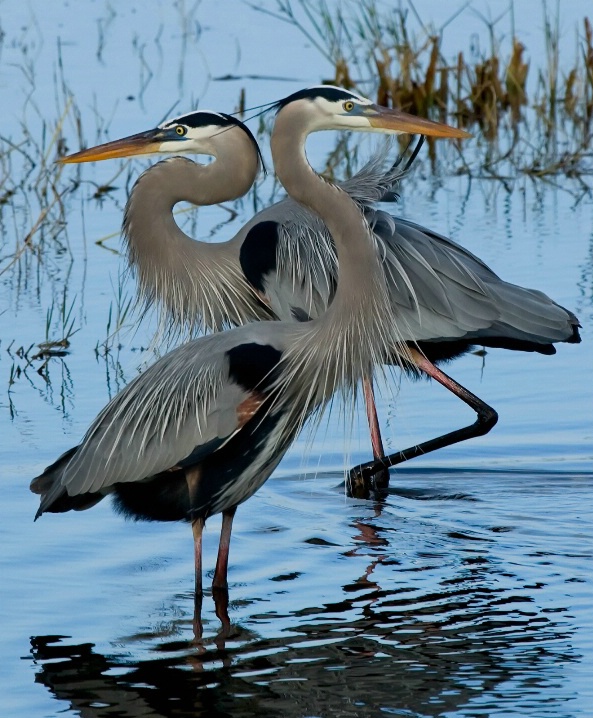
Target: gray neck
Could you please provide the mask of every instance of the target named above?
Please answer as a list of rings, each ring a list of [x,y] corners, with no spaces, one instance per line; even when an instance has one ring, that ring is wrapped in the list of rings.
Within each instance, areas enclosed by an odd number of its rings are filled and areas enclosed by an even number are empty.
[[[230,325],[239,324],[258,318],[257,303],[243,277],[239,263],[239,247],[235,242],[205,243],[192,239],[178,227],[173,216],[173,208],[178,202],[185,201],[200,207],[234,199],[245,194],[253,184],[259,165],[256,151],[246,134],[238,127],[221,133],[221,142],[213,142],[212,152],[217,159],[206,166],[185,158],[176,157],[159,162],[142,174],[132,190],[126,209],[124,231],[129,260],[138,277],[138,300],[145,306],[156,305],[159,316],[159,330],[168,333],[193,333],[205,329],[218,330]]]
[[[297,113],[287,114],[290,105],[279,114],[271,140],[272,153],[276,174],[290,196],[319,216],[327,227],[334,241],[339,262],[337,294],[332,306],[347,304],[355,309],[368,290],[365,285],[369,277],[376,275],[380,267],[373,238],[358,206],[337,186],[319,176],[308,163],[304,149],[306,134],[300,126]]]
[[[295,344],[289,351],[292,371],[287,372],[287,385],[292,377],[300,387],[307,384],[306,392],[315,386],[314,397],[309,393],[302,403],[326,401],[338,388],[347,393],[355,391],[359,378],[370,375],[377,364],[384,363],[393,344],[393,322],[388,322],[390,307],[384,273],[372,234],[360,210],[347,194],[315,173],[307,161],[304,148],[306,135],[302,128],[306,122],[297,104],[287,106],[278,113],[271,141],[272,154],[276,173],[290,196],[318,214],[332,234],[338,257],[338,281],[334,301],[322,316],[295,329]]]

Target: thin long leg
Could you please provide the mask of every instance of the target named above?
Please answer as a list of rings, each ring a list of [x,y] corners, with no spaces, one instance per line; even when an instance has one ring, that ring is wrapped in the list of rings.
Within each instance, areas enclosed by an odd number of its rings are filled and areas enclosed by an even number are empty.
[[[386,467],[390,467],[416,457],[453,444],[488,433],[497,422],[498,416],[495,410],[439,369],[416,349],[410,349],[410,355],[417,368],[436,380],[477,412],[477,419],[473,424],[409,448],[353,468],[351,472],[357,482],[364,481],[371,481],[376,472]]]
[[[192,523],[192,528],[194,540],[195,577],[195,593],[201,595],[202,593],[202,535],[205,522],[203,518],[197,518]]]
[[[217,616],[221,622],[222,628],[220,635],[224,646],[224,638],[229,636],[231,627],[230,620],[228,613],[228,582],[227,578],[229,551],[233,520],[236,511],[236,507],[223,511],[222,518],[222,523],[218,555],[212,587],[213,598],[215,603],[215,611]]]
[[[202,535],[205,522],[203,518],[196,518],[192,523],[192,529],[194,540],[195,578],[194,613],[194,635],[196,639],[201,638],[202,634],[201,612],[203,595],[202,586]]]
[[[363,378],[363,384],[364,398],[371,439],[374,462],[381,461],[385,454],[377,413],[372,378]],[[355,468],[350,471],[349,490],[350,495],[356,498],[369,498],[372,491],[381,493],[385,493],[389,484],[389,469],[381,465],[372,476],[372,486],[363,475],[355,474]]]
[[[223,511],[222,518],[222,523],[219,547],[215,572],[212,585],[214,589],[219,589],[228,590],[228,583],[227,578],[229,551],[232,527],[233,519],[236,511],[236,507]]]
[[[374,458],[378,459],[385,455],[377,413],[372,379],[365,378],[363,381],[364,396],[367,415],[370,430],[372,449]]]
[[[229,637],[231,632],[231,627],[230,618],[228,613],[229,595],[228,589],[217,588],[213,588],[213,597],[215,605],[215,613],[221,623],[221,629],[217,636],[217,646],[220,648],[224,648],[224,639]],[[219,639],[222,643],[218,643]]]

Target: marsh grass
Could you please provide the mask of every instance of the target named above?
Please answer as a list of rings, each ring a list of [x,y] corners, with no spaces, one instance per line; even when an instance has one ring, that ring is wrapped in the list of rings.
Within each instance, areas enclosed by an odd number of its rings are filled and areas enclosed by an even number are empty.
[[[114,287],[114,299],[110,303],[107,320],[106,329],[106,338],[101,342],[98,341],[95,348],[95,354],[98,356],[104,356],[115,348],[121,349],[121,346],[117,345],[116,340],[124,327],[126,327],[132,313],[134,306],[134,297],[129,295],[126,291],[126,278],[127,272],[124,271],[119,274],[117,283]]]
[[[493,21],[481,16],[489,38],[489,48],[469,61],[462,51],[452,57],[444,57],[442,47],[447,28],[469,10],[468,3],[455,12],[441,29],[428,26],[417,13],[412,1],[395,7],[372,0],[336,4],[323,0],[277,0],[274,12],[256,5],[259,10],[295,27],[334,67],[334,75],[323,80],[375,97],[380,104],[398,107],[412,113],[458,124],[474,133],[479,140],[460,146],[461,154],[439,155],[439,160],[448,164],[451,171],[509,181],[521,174],[536,178],[570,177],[582,189],[589,187],[585,178],[593,173],[590,148],[593,107],[593,31],[588,17],[576,31],[576,51],[573,59],[560,57],[560,4],[553,11],[544,0],[539,7],[543,23],[545,57],[540,66],[529,59],[529,49],[519,40],[514,27],[514,5]],[[438,158],[432,143],[430,156],[434,166]]]
[[[74,314],[76,297],[69,303],[67,299],[67,291],[65,288],[61,304],[56,310],[56,306],[53,302],[47,310],[46,323],[46,332],[45,341],[38,345],[39,351],[32,359],[55,356],[63,356],[67,354],[70,346],[70,338],[80,330],[74,327],[77,320]]]
[[[494,20],[482,19],[490,41],[487,50],[469,59],[462,53],[446,58],[442,50],[448,27],[468,11],[465,5],[441,28],[429,27],[415,11],[412,1],[396,6],[376,0],[347,0],[341,4],[326,0],[275,0],[269,0],[267,7],[245,3],[297,28],[311,45],[332,64],[333,76],[319,79],[370,94],[382,103],[464,126],[474,134],[476,139],[463,145],[428,145],[432,173],[457,173],[495,180],[510,193],[520,181],[553,184],[561,177],[570,178],[569,189],[576,194],[589,192],[591,117],[593,113],[593,30],[587,18],[576,31],[576,51],[571,61],[561,55],[559,17],[542,1],[541,8],[546,52],[544,60],[537,66],[513,29],[513,10]],[[59,40],[56,49],[56,65],[53,75],[53,103],[37,104],[39,85],[34,48],[25,34],[20,41],[22,57],[19,69],[22,76],[24,100],[18,130],[9,137],[0,136],[0,281],[10,285],[14,297],[37,296],[45,314],[45,327],[30,345],[5,336],[2,345],[10,361],[9,388],[19,379],[41,376],[47,385],[52,361],[67,375],[64,359],[72,340],[85,321],[79,308],[83,287],[66,293],[74,261],[67,233],[74,197],[99,203],[112,202],[123,212],[122,186],[129,190],[138,173],[137,165],[118,163],[111,176],[100,184],[87,180],[82,169],[66,173],[54,160],[76,149],[107,139],[110,120],[94,105],[82,112],[69,85]],[[123,273],[115,280],[103,337],[96,340],[95,355],[104,362],[116,388],[124,381],[119,362],[121,330],[133,327],[135,316]],[[198,104],[187,92],[184,72],[190,46],[200,40],[201,29],[197,20],[198,3],[175,6],[181,38],[176,84],[188,103],[182,110]],[[160,30],[152,47],[135,38],[134,47],[138,70],[138,97],[142,108],[144,96],[162,62],[163,49]],[[357,170],[359,138],[341,137],[327,158],[327,173],[341,177]],[[98,23],[97,62],[103,63],[117,15],[110,5]],[[245,200],[254,213],[278,197],[281,188],[255,187]],[[119,226],[113,226],[113,232],[93,241],[107,250],[119,254]],[[184,218],[188,233],[198,236],[195,213]],[[243,86],[236,105],[244,110],[247,94]],[[269,118],[259,126],[266,142]],[[234,221],[235,205],[228,206],[228,221]],[[217,233],[224,222],[211,230]]]
[[[60,403],[69,392],[67,360],[73,338],[90,322],[85,303],[88,254],[84,247],[81,253],[80,236],[73,237],[71,248],[68,227],[86,240],[85,220],[87,204],[113,204],[116,215],[123,215],[123,192],[137,177],[138,165],[128,162],[117,163],[112,175],[96,184],[82,168],[65,168],[55,161],[66,154],[109,139],[109,125],[119,103],[106,110],[93,94],[83,109],[68,80],[74,69],[71,64],[77,39],[67,36],[64,46],[59,38],[53,49],[40,52],[47,39],[33,8],[28,22],[14,27],[7,36],[0,26],[0,53],[5,69],[10,68],[11,94],[4,133],[0,130],[0,282],[6,304],[0,310],[6,320],[0,340],[0,362],[4,363],[9,411],[15,416],[15,383],[28,384],[51,403]],[[146,95],[157,74],[170,71],[170,58],[179,68],[173,84],[189,106],[198,106],[195,87],[195,49],[200,37],[199,2],[175,3],[154,37],[143,37],[140,31],[131,31],[128,53],[117,47],[117,56],[127,57],[125,82],[132,82],[132,92],[121,99],[125,101],[136,100],[142,110]],[[104,365],[108,391],[116,392],[126,381],[119,357],[123,341],[127,351],[144,352],[142,341],[128,342],[138,324],[138,315],[132,317],[132,300],[123,274],[115,278],[103,335],[100,318],[92,317],[98,328],[87,349],[94,350],[97,363]],[[122,19],[127,13],[108,5],[97,14],[96,66],[111,65],[114,60],[114,38],[122,29]],[[90,239],[110,253],[120,254],[118,243],[120,232],[119,222],[114,223],[112,235]],[[14,321],[27,306],[33,306],[33,317],[27,322]],[[81,221],[71,222],[76,208],[80,208]],[[10,47],[8,63],[3,49]],[[51,68],[42,63],[51,56]],[[164,46],[166,24],[169,44]]]
[[[41,307],[45,306],[45,331],[35,342],[25,344],[4,335],[3,355],[9,362],[8,389],[9,406],[12,414],[16,411],[11,396],[14,385],[19,381],[28,383],[53,404],[56,400],[55,391],[61,396],[58,403],[63,404],[68,393],[68,369],[63,360],[69,352],[72,338],[80,329],[83,321],[80,298],[68,294],[74,262],[67,231],[71,200],[80,187],[79,180],[64,179],[62,165],[54,161],[69,151],[65,137],[80,145],[84,142],[80,111],[65,79],[59,41],[57,48],[58,59],[53,77],[54,112],[47,103],[41,106],[36,102],[37,80],[35,56],[28,44],[23,40],[21,74],[25,79],[22,115],[17,125],[19,132],[10,137],[0,136],[0,279],[18,308],[26,297],[36,297]],[[57,373],[61,376],[53,387],[50,375]],[[23,335],[16,327],[14,336]]]

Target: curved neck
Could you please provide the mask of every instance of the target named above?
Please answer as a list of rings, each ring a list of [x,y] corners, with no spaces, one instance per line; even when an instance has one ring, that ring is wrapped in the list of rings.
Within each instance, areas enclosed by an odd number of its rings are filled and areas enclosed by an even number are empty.
[[[278,115],[271,140],[271,147],[275,171],[290,197],[310,209],[322,219],[333,238],[338,256],[338,281],[336,297],[331,306],[349,301],[356,307],[359,296],[365,295],[364,283],[367,278],[379,274],[380,265],[372,236],[359,207],[338,187],[318,175],[309,164],[305,152],[306,133],[303,129],[297,113],[285,114],[290,108],[286,108]]]
[[[288,105],[279,112],[271,139],[272,154],[276,173],[290,196],[313,211],[323,220],[333,237],[338,257],[338,278],[335,296],[328,310],[318,319],[301,325],[290,352],[292,365],[288,377],[299,375],[299,385],[309,384],[308,391],[317,384],[314,402],[325,401],[338,389],[348,392],[354,391],[359,379],[370,374],[375,366],[385,362],[393,343],[393,322],[388,322],[390,307],[383,267],[380,261],[373,236],[360,210],[347,194],[315,173],[309,164],[305,155],[306,119],[297,106]]]
[[[130,263],[136,271],[138,282],[138,300],[145,306],[156,304],[159,315],[159,330],[168,333],[191,333],[205,329],[217,330],[258,318],[257,303],[242,275],[239,263],[239,248],[234,242],[206,243],[192,239],[178,227],[173,216],[173,208],[178,202],[185,201],[200,207],[234,199],[246,193],[254,182],[259,166],[257,154],[248,137],[239,127],[220,134],[221,141],[213,144],[212,151],[216,159],[208,165],[199,164],[186,158],[176,157],[159,162],[142,174],[132,189],[126,208],[123,231]]]

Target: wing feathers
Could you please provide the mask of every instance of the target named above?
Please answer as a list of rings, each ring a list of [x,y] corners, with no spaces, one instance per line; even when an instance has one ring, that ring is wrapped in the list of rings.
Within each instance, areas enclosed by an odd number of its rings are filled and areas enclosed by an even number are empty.
[[[68,452],[31,483],[31,490],[42,495],[39,513],[46,511],[63,496],[75,497],[86,493],[101,495],[109,492],[115,484],[141,481],[177,466],[185,466],[224,445],[257,411],[266,399],[266,392],[238,383],[230,376],[231,370],[244,382],[249,380],[258,383],[270,372],[272,364],[280,359],[281,353],[267,344],[259,344],[253,339],[263,332],[246,327],[232,332],[207,336],[184,345],[166,355],[134,380],[108,404],[91,425],[80,446]],[[242,374],[235,365],[238,357],[244,369]]]

